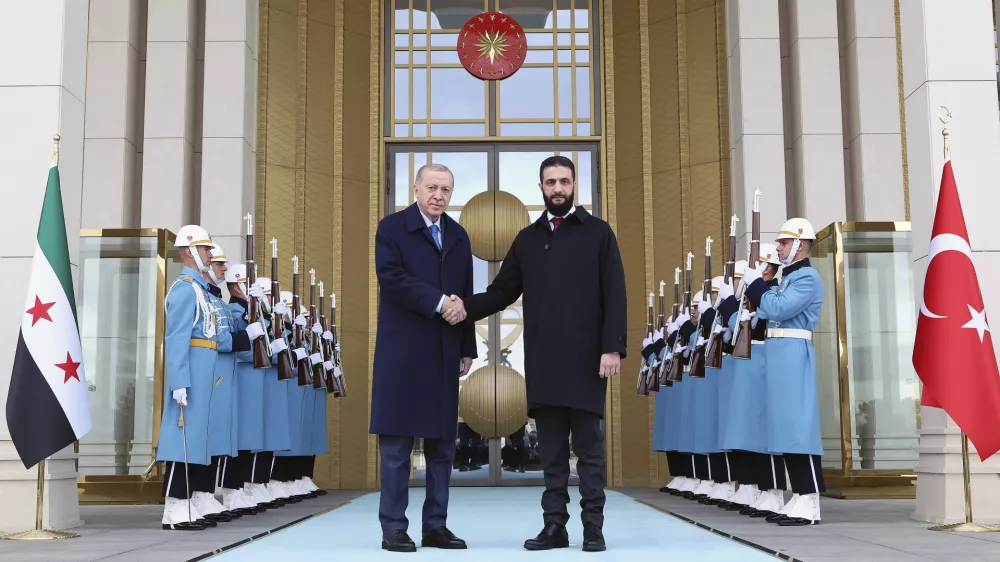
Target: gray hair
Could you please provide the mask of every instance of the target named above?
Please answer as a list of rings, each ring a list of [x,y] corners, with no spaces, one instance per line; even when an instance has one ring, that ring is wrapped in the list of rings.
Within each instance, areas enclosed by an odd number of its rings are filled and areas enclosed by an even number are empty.
[[[415,176],[414,185],[421,183],[422,175],[424,171],[445,172],[449,173],[454,180],[454,174],[448,167],[442,164],[434,163],[428,163],[419,168]]]

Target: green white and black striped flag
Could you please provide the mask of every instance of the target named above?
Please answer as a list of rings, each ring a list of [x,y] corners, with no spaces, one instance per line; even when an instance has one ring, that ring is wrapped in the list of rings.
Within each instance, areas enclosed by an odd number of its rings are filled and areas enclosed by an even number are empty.
[[[82,437],[91,429],[91,419],[78,325],[57,161],[54,160],[49,172],[37,235],[37,239],[6,406],[6,419],[13,443],[24,466],[28,469]]]

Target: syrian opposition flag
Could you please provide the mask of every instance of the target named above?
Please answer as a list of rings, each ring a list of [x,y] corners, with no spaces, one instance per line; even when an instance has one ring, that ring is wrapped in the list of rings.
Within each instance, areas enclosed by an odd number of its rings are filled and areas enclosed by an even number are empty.
[[[54,161],[49,171],[40,219],[29,284],[22,317],[6,408],[6,420],[13,443],[24,466],[30,468],[84,436],[91,428],[86,379],[83,363],[60,186],[58,167]]]
[[[944,167],[930,246],[922,301],[913,354],[913,365],[923,384],[922,405],[943,408],[974,444],[982,461],[1000,450],[1000,377],[985,309],[972,257],[971,248],[951,163],[947,161]]]

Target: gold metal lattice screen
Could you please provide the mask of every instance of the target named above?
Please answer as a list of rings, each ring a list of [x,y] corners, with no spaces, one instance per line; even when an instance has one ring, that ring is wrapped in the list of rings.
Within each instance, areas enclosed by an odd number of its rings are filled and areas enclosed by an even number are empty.
[[[593,0],[393,0],[388,26],[388,48],[391,62],[388,136],[396,138],[547,137],[589,137],[599,135],[595,95]],[[510,15],[523,27],[528,46],[525,62],[515,74],[501,81],[483,81],[470,75],[461,64],[456,48],[459,31],[468,19],[484,11],[498,11]]]

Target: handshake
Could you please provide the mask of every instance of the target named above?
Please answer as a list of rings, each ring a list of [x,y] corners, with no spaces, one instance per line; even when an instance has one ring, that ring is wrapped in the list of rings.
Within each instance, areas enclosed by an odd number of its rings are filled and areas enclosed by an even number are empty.
[[[465,320],[467,316],[463,301],[455,295],[451,295],[445,297],[441,307],[440,313],[443,319],[452,325],[454,325]]]

